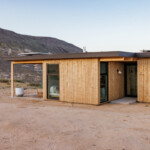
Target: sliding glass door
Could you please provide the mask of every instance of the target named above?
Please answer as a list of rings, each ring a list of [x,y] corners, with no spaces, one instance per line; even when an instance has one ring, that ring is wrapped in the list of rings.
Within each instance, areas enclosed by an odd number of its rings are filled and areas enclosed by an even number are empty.
[[[59,64],[48,64],[47,67],[47,98],[50,99],[54,99],[59,100]]]
[[[106,62],[101,62],[100,65],[100,94],[101,98],[99,99],[101,99],[101,103],[108,101],[108,63]]]

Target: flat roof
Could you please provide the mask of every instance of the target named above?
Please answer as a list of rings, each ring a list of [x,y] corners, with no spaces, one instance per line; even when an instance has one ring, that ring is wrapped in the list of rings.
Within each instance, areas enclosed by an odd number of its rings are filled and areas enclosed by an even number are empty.
[[[89,58],[94,58],[111,57],[135,57],[135,53],[129,52],[116,51],[112,51],[110,52],[94,52],[78,53],[73,53],[61,54],[57,54],[41,55],[37,55],[16,57],[10,57],[4,58],[5,60],[10,61],[17,61],[34,60],[47,60],[64,59],[72,59]]]
[[[140,53],[136,53],[136,57],[139,58],[150,58],[150,52],[144,52]]]
[[[12,57],[8,57],[6,58],[5,56],[4,60],[11,61],[21,61],[38,60],[50,60],[67,59],[79,59],[92,58],[96,58],[113,57],[139,57],[137,58],[141,57],[148,58],[150,57],[150,52],[136,53],[131,52],[115,51],[110,51],[108,52],[93,52],[79,53],[75,53],[59,54],[54,54],[40,55],[24,56]]]

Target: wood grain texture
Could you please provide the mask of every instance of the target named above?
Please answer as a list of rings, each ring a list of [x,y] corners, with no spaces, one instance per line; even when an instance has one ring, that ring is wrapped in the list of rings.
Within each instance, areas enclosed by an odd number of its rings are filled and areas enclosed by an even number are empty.
[[[107,57],[103,58],[100,58],[100,62],[136,62],[138,59],[134,57]]]
[[[42,66],[43,68],[43,99],[47,99],[47,75],[46,72],[47,74],[47,69],[46,64],[44,61]]]
[[[14,64],[15,63],[11,62],[11,97],[15,96],[14,95]]]
[[[44,63],[49,64],[59,64],[60,85],[60,101],[76,103],[89,104],[93,104],[98,105],[100,102],[99,91],[99,60],[97,59],[70,59],[66,60],[58,60],[44,61]]]
[[[43,62],[43,60],[38,60],[40,61],[34,60],[30,61],[13,61],[14,64],[42,64]]]
[[[138,101],[141,102],[150,102],[150,59],[139,59],[138,62]]]
[[[124,64],[119,62],[109,62],[108,66],[109,76],[108,74],[109,78],[109,101],[110,101],[121,98],[125,96],[124,81]],[[122,73],[121,75],[117,73],[117,69],[118,69],[123,72]]]

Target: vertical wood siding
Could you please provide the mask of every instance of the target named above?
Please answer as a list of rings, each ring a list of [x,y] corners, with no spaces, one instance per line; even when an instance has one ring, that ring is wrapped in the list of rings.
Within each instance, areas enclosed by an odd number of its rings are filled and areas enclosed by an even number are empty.
[[[109,101],[110,101],[121,98],[125,96],[124,83],[124,64],[119,62],[109,62],[108,68],[109,70]],[[120,76],[117,72],[117,68],[118,69],[122,71],[122,73]]]
[[[138,101],[141,102],[150,102],[150,59],[139,59],[138,62]]]
[[[47,71],[46,62],[43,62],[42,66],[43,68],[43,99],[47,99],[47,91],[46,93],[47,89]]]
[[[14,64],[15,63],[11,62],[11,97],[15,96],[14,95]]]
[[[60,101],[78,103],[89,104],[93,104],[98,105],[100,101],[99,88],[100,81],[99,80],[99,60],[97,59],[70,59],[68,60],[60,60],[44,61],[45,67],[47,63],[48,64],[59,64],[60,86]],[[45,82],[47,82],[45,73],[43,73],[43,82],[45,87],[43,91],[45,92],[44,97],[45,100],[46,98],[46,87]],[[46,71],[46,69],[43,69],[43,71]]]

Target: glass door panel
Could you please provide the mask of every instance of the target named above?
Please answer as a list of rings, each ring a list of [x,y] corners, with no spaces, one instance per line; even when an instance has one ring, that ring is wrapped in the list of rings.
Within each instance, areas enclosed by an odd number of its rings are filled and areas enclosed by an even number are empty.
[[[47,86],[48,84],[47,88],[48,87],[47,91],[48,99],[54,99],[59,100],[59,66],[58,64],[54,64],[54,65],[51,64],[47,66]]]
[[[126,68],[126,85],[127,83],[126,90],[126,95],[129,96],[137,96],[137,65],[127,65]]]
[[[101,98],[101,103],[108,101],[108,63],[106,63],[102,62],[104,63],[100,63],[100,93],[101,97],[100,100]]]

